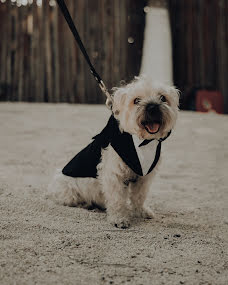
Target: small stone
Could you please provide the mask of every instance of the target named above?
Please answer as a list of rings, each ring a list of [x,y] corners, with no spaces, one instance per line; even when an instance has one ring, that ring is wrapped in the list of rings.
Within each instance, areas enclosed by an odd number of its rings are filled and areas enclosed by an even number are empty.
[[[178,238],[182,236],[179,234],[176,234],[173,236]]]

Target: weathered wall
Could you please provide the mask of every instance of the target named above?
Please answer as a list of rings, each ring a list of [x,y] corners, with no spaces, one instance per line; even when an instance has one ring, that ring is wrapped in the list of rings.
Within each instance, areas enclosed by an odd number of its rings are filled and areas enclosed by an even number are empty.
[[[225,103],[225,110],[228,114],[228,82],[227,78],[228,72],[228,0],[190,0],[186,1],[180,0],[170,0],[170,11],[172,27],[173,43],[174,83],[186,94],[194,87],[211,87],[220,91],[223,95]]]
[[[62,15],[57,6],[49,6],[47,1],[43,1],[43,7],[32,5],[18,8],[7,0],[4,4],[0,2],[0,32],[1,36],[0,47],[0,100],[23,101],[56,102],[99,103],[104,102],[104,97],[90,73],[89,69],[76,44]],[[122,80],[129,80],[139,73],[141,58],[144,24],[144,1],[130,0],[92,0],[80,0],[74,1],[66,0],[67,4],[83,41],[95,67],[109,88],[113,87]]]

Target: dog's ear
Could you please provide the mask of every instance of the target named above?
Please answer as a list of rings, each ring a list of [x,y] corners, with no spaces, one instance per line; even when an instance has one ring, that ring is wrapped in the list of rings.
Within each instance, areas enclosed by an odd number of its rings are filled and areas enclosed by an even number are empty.
[[[114,114],[118,115],[121,111],[121,109],[123,106],[125,102],[126,98],[126,90],[125,92],[124,88],[117,88],[114,93],[113,108],[113,110]]]
[[[170,93],[175,104],[179,107],[180,90],[178,90],[175,86],[171,86],[173,87],[170,87]]]

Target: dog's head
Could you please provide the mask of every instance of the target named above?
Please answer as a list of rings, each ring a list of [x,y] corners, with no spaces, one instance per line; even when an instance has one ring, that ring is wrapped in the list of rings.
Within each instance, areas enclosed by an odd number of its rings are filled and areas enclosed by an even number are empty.
[[[114,89],[113,111],[115,118],[120,122],[120,130],[127,132],[131,134],[135,134],[142,139],[157,139],[166,137],[168,133],[174,126],[177,118],[179,102],[179,91],[173,87],[155,84],[153,84],[149,78],[143,77],[139,77],[126,86]]]

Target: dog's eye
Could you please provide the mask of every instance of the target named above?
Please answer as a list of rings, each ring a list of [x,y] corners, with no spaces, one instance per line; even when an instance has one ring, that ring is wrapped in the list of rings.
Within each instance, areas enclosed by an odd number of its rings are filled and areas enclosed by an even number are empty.
[[[165,97],[166,96],[161,95],[160,99],[162,102],[166,102],[167,101]]]
[[[141,100],[140,98],[135,98],[134,100],[134,104],[138,104]]]

